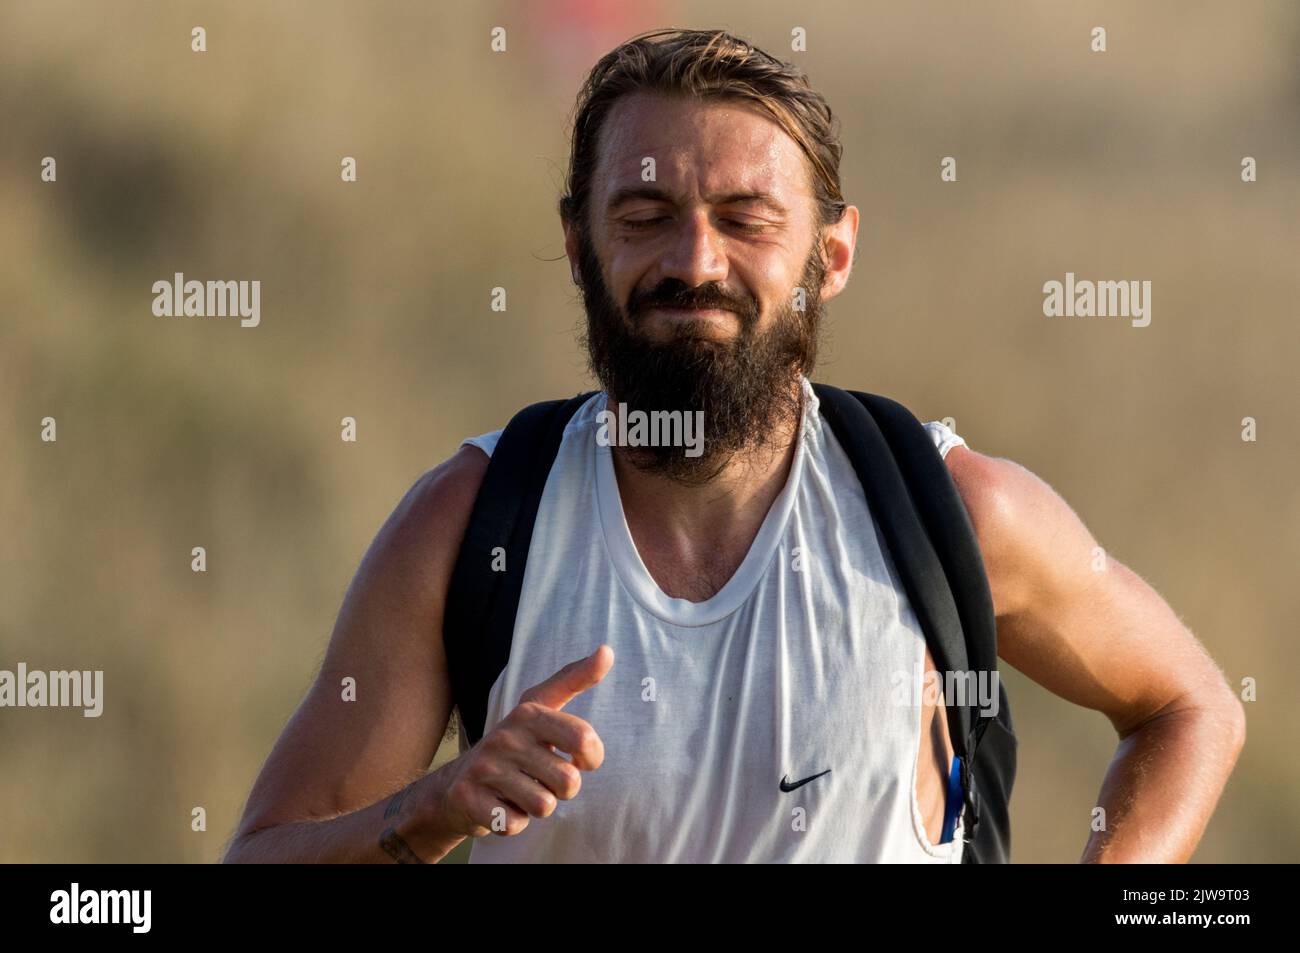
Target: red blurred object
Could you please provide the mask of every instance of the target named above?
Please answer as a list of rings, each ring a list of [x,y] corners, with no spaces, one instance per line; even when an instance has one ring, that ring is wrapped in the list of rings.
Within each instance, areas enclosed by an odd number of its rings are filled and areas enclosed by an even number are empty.
[[[606,0],[548,0],[548,2],[528,3],[525,7],[530,36],[538,38],[537,48],[546,65],[548,75],[558,75],[569,81],[574,74],[585,74],[597,60],[622,42],[639,33],[655,29],[674,26],[676,4],[653,0],[623,3]]]

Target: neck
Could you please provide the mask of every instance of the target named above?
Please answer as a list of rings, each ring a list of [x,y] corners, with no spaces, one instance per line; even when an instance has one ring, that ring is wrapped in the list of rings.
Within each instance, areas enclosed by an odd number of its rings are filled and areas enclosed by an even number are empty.
[[[715,560],[734,568],[748,550],[769,509],[787,482],[797,445],[803,410],[802,381],[797,377],[792,386],[799,389],[796,416],[774,422],[768,433],[722,462],[707,483],[687,484],[655,472],[638,469],[630,455],[634,449],[617,446],[610,448],[624,513],[638,548],[665,560],[678,560],[685,564]],[[619,414],[616,398],[610,395],[606,407],[612,414]]]

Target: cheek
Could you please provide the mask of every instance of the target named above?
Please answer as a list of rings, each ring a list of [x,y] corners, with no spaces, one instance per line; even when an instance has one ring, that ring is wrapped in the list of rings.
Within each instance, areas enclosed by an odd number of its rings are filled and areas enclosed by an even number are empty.
[[[793,301],[794,289],[800,284],[800,274],[791,272],[783,267],[773,267],[753,277],[750,286],[759,302],[766,318],[778,312]]]
[[[763,297],[780,296],[798,282],[804,268],[804,260],[794,260],[786,248],[775,245],[761,245],[750,248],[738,249],[732,257],[734,275]]]
[[[616,244],[606,262],[604,270],[606,285],[611,295],[620,303],[626,302],[632,290],[640,285],[648,288],[648,273],[653,269],[653,259],[644,254]]]

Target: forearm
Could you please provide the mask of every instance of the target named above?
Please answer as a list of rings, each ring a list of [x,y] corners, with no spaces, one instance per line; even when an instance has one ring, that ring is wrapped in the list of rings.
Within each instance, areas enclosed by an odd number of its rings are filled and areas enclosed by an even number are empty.
[[[1183,863],[1191,857],[1208,823],[1244,741],[1244,716],[1239,702],[1230,697],[1226,701],[1209,707],[1185,707],[1151,719],[1122,740],[1103,782],[1098,804],[1104,811],[1102,829],[1092,832],[1081,859],[1086,863]]]
[[[414,825],[407,802],[421,799],[413,796],[418,785],[426,789],[418,793],[434,803],[441,803],[440,794],[448,779],[447,764],[438,770],[426,775],[396,793],[362,809],[328,818],[281,823],[237,835],[223,859],[227,863],[435,863],[444,857],[464,839],[464,835],[449,832],[435,819]]]

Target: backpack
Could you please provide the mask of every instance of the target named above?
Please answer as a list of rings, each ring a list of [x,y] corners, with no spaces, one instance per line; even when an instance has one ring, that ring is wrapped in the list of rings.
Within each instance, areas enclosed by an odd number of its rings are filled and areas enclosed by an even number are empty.
[[[991,596],[978,545],[969,517],[947,467],[921,423],[903,405],[882,396],[814,384],[822,415],[852,463],[939,672],[997,673],[996,627]],[[443,632],[453,701],[471,745],[484,734],[489,691],[508,662],[530,541],[540,501],[566,425],[595,390],[574,397],[534,404],[518,412],[501,433],[480,487],[451,579],[445,607]],[[1006,863],[1010,858],[1009,802],[1015,773],[1017,744],[1005,689],[999,677],[997,714],[982,714],[977,692],[968,692],[965,705],[945,696],[947,722],[954,753],[943,839],[950,839],[960,805],[967,807],[963,863]],[[503,548],[508,571],[492,571],[493,562]]]

